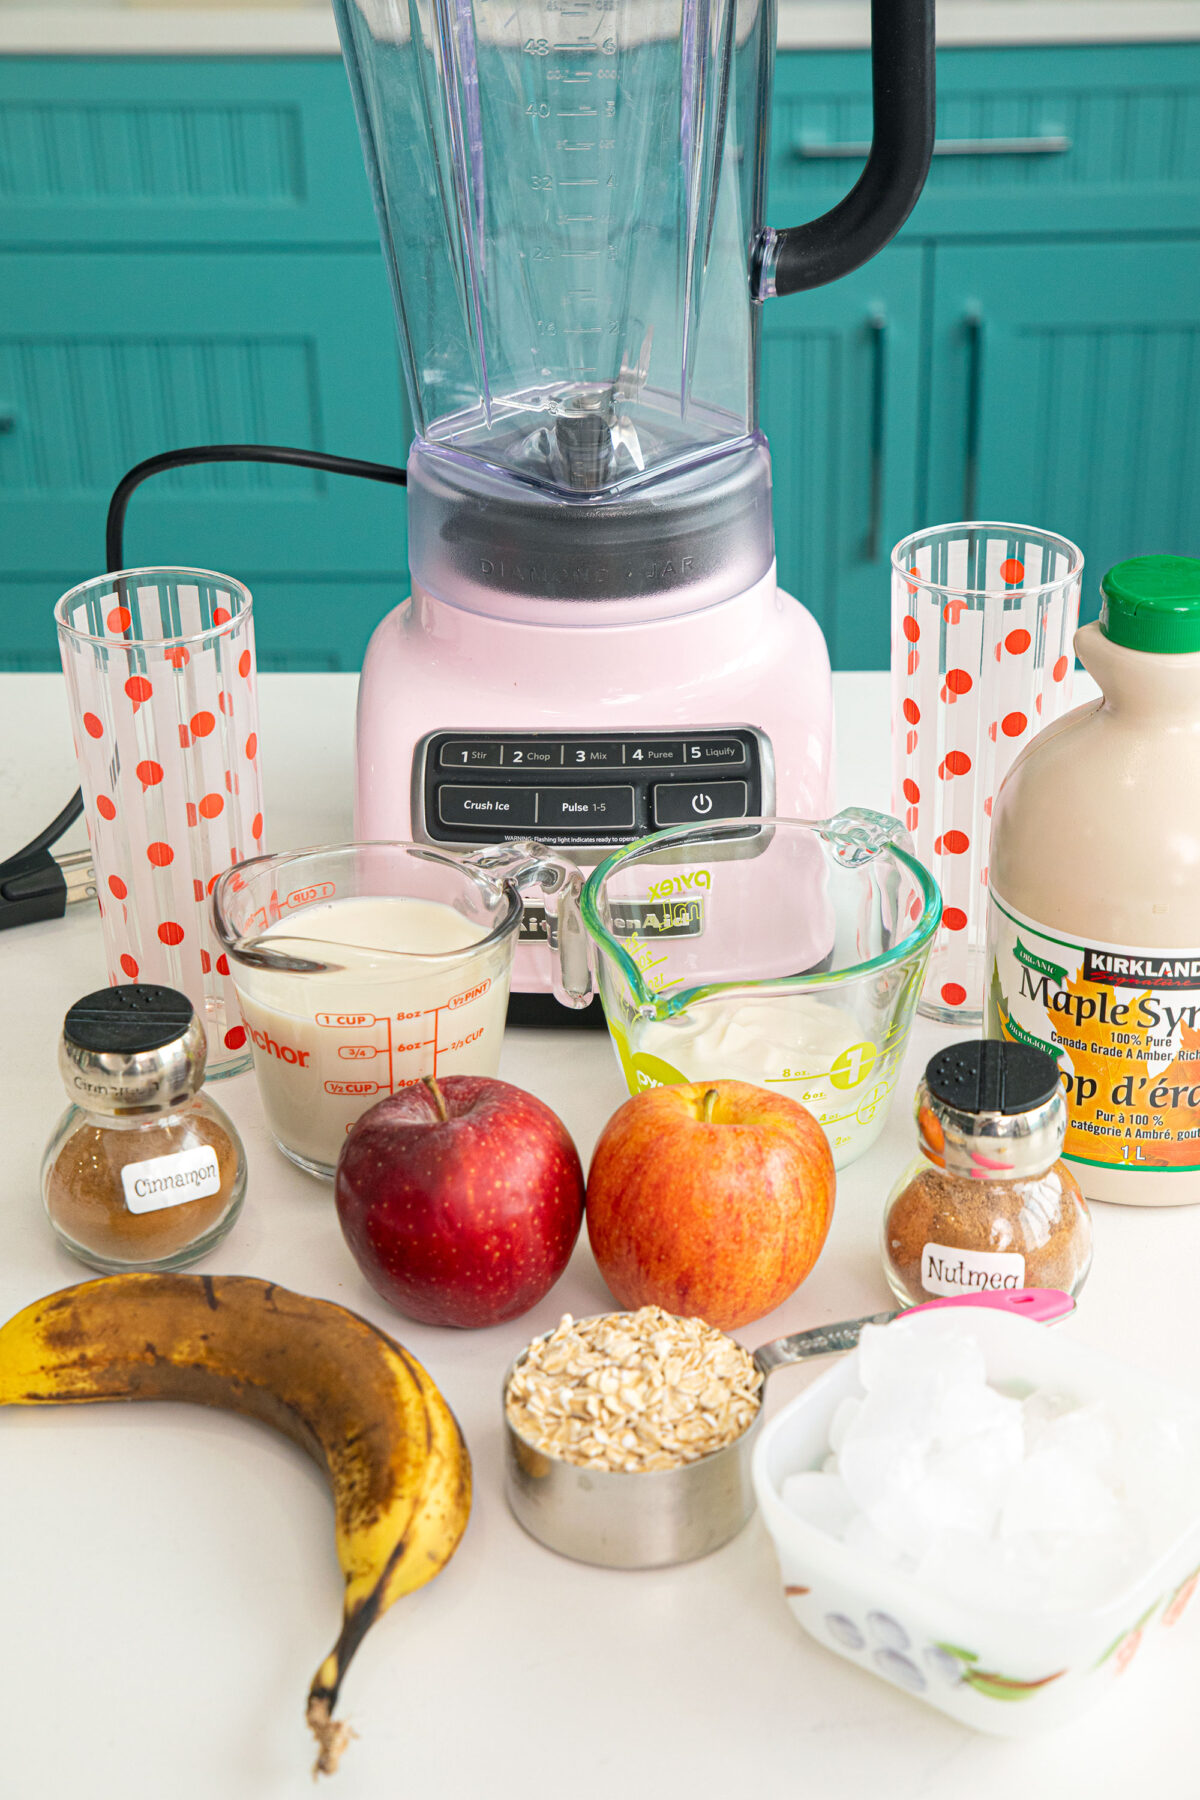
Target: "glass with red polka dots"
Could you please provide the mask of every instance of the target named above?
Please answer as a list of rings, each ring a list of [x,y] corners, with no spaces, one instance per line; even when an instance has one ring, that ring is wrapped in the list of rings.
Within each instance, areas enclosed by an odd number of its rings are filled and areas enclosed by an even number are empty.
[[[147,568],[94,577],[59,599],[55,613],[102,917],[104,951],[110,984],[140,980],[186,992],[207,1031],[209,1080],[248,1068],[251,1056],[227,962],[211,923],[211,891],[221,871],[265,848],[258,740],[256,673],[251,594],[229,576],[186,568]]]
[[[1013,761],[1038,732],[1070,708],[1074,666],[1072,639],[1078,622],[1083,556],[1076,545],[1054,532],[998,522],[969,522],[928,528],[903,539],[892,553],[892,689],[893,809],[910,829],[918,857],[934,874],[945,905],[918,1010],[942,1022],[983,1022],[989,846],[993,800]]]

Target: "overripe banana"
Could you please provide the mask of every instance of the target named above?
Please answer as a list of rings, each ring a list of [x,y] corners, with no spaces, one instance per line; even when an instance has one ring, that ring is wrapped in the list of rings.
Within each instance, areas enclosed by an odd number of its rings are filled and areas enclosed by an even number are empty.
[[[0,1329],[0,1404],[164,1399],[228,1408],[271,1424],[300,1444],[329,1474],[335,1506],[337,1552],[346,1582],[343,1622],[337,1642],[318,1670],[308,1696],[307,1717],[319,1745],[317,1772],[332,1773],[351,1733],[332,1715],[347,1666],[368,1628],[395,1600],[432,1579],[454,1552],[467,1523],[471,1493],[470,1460],[455,1419],[425,1370],[385,1333],[342,1307],[252,1278],[124,1273],[68,1288],[28,1307]]]

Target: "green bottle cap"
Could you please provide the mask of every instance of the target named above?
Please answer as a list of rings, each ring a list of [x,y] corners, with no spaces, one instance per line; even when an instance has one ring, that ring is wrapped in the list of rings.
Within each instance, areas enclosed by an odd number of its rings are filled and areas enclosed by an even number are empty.
[[[1102,579],[1101,631],[1113,642],[1145,653],[1176,654],[1200,651],[1200,560],[1170,555],[1149,555],[1117,563]]]

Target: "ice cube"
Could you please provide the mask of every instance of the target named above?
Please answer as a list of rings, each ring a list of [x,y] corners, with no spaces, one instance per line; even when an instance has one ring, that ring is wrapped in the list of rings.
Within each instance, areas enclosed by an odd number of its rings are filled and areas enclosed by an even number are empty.
[[[912,1329],[903,1317],[885,1326],[864,1327],[856,1354],[859,1378],[868,1393],[908,1386],[913,1383],[932,1384],[938,1391],[964,1380],[982,1386],[986,1380],[986,1367],[981,1346],[967,1330],[951,1321],[939,1321],[936,1329],[926,1322],[920,1329]]]
[[[817,1529],[838,1538],[857,1509],[840,1475],[815,1472],[804,1472],[785,1478],[780,1489],[782,1500],[796,1515]]]

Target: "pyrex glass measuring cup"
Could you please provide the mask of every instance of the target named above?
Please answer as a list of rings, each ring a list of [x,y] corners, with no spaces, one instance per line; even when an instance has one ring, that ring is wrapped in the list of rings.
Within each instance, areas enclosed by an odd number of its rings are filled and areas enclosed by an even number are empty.
[[[213,915],[251,1043],[264,1110],[277,1144],[299,1167],[331,1177],[347,1130],[368,1106],[425,1076],[495,1072],[499,1060],[513,953],[523,908],[520,889],[535,886],[551,920],[564,893],[577,892],[583,878],[574,866],[531,842],[509,843],[466,856],[401,842],[353,844],[252,859],[225,873],[214,891]],[[582,1006],[592,997],[586,946],[574,912],[554,931],[556,996],[567,1006]]]
[[[770,818],[668,830],[623,848],[598,866],[582,890],[583,923],[597,947],[598,984],[611,1035],[631,1093],[654,1085],[734,1077],[774,1088],[807,1106],[824,1127],[839,1168],[864,1152],[879,1134],[886,1117],[941,908],[937,885],[911,854],[900,822],[864,809],[850,809],[829,820],[812,822]]]

